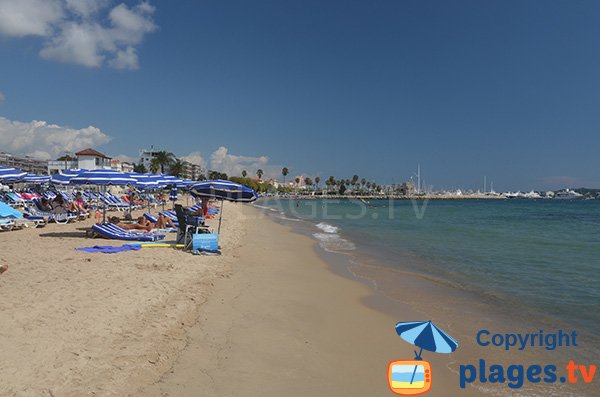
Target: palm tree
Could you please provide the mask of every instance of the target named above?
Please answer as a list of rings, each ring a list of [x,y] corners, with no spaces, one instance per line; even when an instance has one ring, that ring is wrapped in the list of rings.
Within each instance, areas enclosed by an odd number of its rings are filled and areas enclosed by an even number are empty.
[[[309,177],[305,177],[304,181],[306,186],[308,187],[313,185],[313,182],[311,178]]]
[[[145,173],[147,172],[146,168],[143,163],[139,162],[141,163],[135,164],[134,165],[134,172],[139,173]]]
[[[169,168],[175,161],[175,157],[173,153],[164,151],[158,151],[154,156],[151,162],[151,170],[154,166],[155,170],[152,172],[157,172],[159,168],[161,173],[165,173],[165,169]]]
[[[317,190],[321,179],[320,178],[318,175],[315,179],[315,183],[317,188]]]
[[[161,167],[157,158],[152,158],[152,159],[149,166],[150,172],[155,174],[158,173],[158,172]]]
[[[183,163],[181,160],[177,159],[170,167],[169,169],[169,173],[174,176],[179,177],[183,174],[184,168]]]
[[[241,176],[245,178],[247,175],[247,171],[245,170],[243,170],[241,174],[243,175]]]
[[[262,177],[262,176],[264,173],[262,169],[258,169],[256,172],[256,174],[260,180]]]
[[[285,184],[285,177],[288,175],[289,171],[287,167],[283,167],[282,169],[283,181],[284,186]]]

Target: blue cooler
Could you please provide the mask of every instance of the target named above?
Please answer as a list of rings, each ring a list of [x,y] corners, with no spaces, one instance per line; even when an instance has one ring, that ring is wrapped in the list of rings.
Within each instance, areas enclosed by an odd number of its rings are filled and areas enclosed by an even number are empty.
[[[218,234],[210,233],[205,233],[203,234],[193,234],[192,239],[192,249],[195,250],[204,251],[215,252],[219,250],[218,241]]]

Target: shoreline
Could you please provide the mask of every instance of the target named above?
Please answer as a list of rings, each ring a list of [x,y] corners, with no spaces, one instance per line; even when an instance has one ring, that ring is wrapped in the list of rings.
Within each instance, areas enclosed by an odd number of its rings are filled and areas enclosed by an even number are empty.
[[[271,396],[342,395],[347,396],[390,395],[386,379],[387,364],[394,359],[413,359],[413,346],[402,341],[395,333],[397,318],[363,304],[373,293],[367,286],[337,274],[316,252],[316,243],[312,238],[300,235],[264,216],[259,209],[246,206],[244,210],[249,220],[248,243],[239,249],[240,257],[229,278],[217,281],[213,294],[203,306],[201,315],[189,334],[189,342],[170,371],[157,382],[135,396]],[[447,388],[458,388],[453,374],[444,368],[455,359],[450,355],[431,354],[424,356],[436,367],[436,383],[429,396],[445,396]],[[401,311],[412,318],[418,315],[407,304]],[[460,392],[467,397],[478,395],[472,387]]]
[[[459,389],[457,372],[459,364],[476,363],[480,357],[502,364],[558,361],[555,354],[531,350],[512,357],[500,351],[475,347],[471,330],[463,328],[477,317],[476,327],[495,323],[496,313],[487,313],[483,304],[474,305],[469,313],[447,310],[446,302],[460,302],[464,296],[404,273],[390,274],[390,269],[347,263],[338,254],[324,251],[313,237],[294,230],[295,222],[277,221],[256,207],[226,203],[221,241],[223,256],[196,256],[176,250],[157,248],[111,255],[82,253],[72,248],[93,245],[121,245],[119,241],[83,238],[83,229],[94,221],[0,234],[10,270],[0,277],[0,345],[4,359],[0,364],[0,375],[6,380],[0,386],[0,394],[10,396],[199,396],[342,395],[346,396],[391,395],[385,377],[389,360],[412,359],[414,347],[402,341],[395,333],[395,322],[431,319],[459,340],[460,348],[451,355],[424,353],[424,358],[433,364],[435,380],[430,396],[448,396],[447,391],[466,396],[494,396],[513,395],[506,385],[484,390],[485,384]],[[563,389],[558,388],[522,388],[522,394],[534,390],[545,395],[567,396],[574,388]],[[381,283],[373,289],[373,272],[381,272],[379,279],[388,280],[396,293],[391,298],[381,291]],[[23,250],[22,239],[36,241],[33,250]],[[492,331],[516,331],[506,324]]]
[[[585,362],[596,362],[595,336],[587,330],[582,333],[577,329],[587,348],[560,349],[553,351],[542,349],[529,349],[522,352],[495,350],[475,345],[475,332],[481,329],[488,329],[496,333],[508,334],[518,332],[558,331],[561,327],[557,324],[558,319],[547,316],[542,317],[522,315],[515,316],[514,309],[496,305],[504,299],[495,295],[482,295],[476,290],[457,288],[451,281],[414,271],[413,266],[396,268],[383,265],[378,258],[360,250],[338,251],[326,248],[312,236],[316,230],[314,223],[303,219],[291,219],[266,210],[267,206],[258,209],[273,222],[288,227],[290,231],[314,241],[314,251],[335,274],[368,287],[371,293],[360,300],[362,304],[374,310],[393,316],[399,321],[411,321],[416,319],[406,317],[406,307],[411,312],[420,314],[419,320],[432,319],[461,342],[461,347],[454,354],[456,361],[448,360],[446,365],[458,379],[459,365],[472,363],[481,358],[495,360],[506,365],[517,364],[556,363],[560,365],[573,359]],[[574,396],[585,395],[586,387],[580,388],[581,384],[567,387],[562,384],[526,385],[520,391],[532,396],[539,395]],[[505,387],[490,388],[479,384],[478,395],[504,396],[511,395],[512,390]],[[449,306],[444,302],[453,302]],[[585,394],[571,394],[580,392]]]

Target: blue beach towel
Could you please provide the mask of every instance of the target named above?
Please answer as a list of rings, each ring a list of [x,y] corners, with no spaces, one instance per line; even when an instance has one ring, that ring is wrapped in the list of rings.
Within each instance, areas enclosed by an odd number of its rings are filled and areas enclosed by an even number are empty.
[[[120,246],[98,246],[98,245],[90,247],[74,248],[77,250],[92,253],[107,253],[107,254],[123,252],[128,251],[136,251],[141,249],[141,246],[137,245],[132,245],[127,244]]]

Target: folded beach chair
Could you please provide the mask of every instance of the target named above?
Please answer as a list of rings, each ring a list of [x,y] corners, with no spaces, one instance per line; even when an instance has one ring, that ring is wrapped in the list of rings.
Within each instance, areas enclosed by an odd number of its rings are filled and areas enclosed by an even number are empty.
[[[138,233],[131,231],[123,229],[115,225],[110,223],[104,224],[96,224],[92,226],[91,230],[93,234],[106,238],[111,239],[123,240],[130,241],[155,241],[164,239],[165,235],[164,234],[144,233]]]

